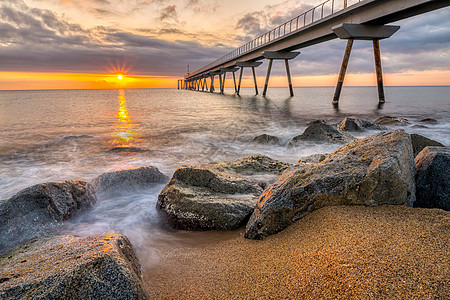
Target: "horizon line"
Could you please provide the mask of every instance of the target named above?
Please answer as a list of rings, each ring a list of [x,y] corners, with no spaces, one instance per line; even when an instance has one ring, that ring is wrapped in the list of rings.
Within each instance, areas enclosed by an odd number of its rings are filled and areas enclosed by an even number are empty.
[[[173,89],[178,90],[178,87],[166,87],[168,88],[160,87],[153,88],[149,87],[147,88],[74,88],[70,89],[64,88],[37,89],[0,89],[0,92],[24,91],[54,91],[75,90],[127,90],[150,89]],[[450,85],[386,85],[383,87],[442,87],[450,87]],[[335,88],[335,86],[293,86],[293,88]],[[370,87],[376,88],[376,85],[348,85],[347,88],[364,87]],[[270,88],[288,88],[285,86],[274,86]],[[243,88],[248,88],[255,89],[251,86],[246,87],[240,87]],[[225,87],[225,89],[233,89],[233,87]],[[184,88],[179,90],[185,90]]]

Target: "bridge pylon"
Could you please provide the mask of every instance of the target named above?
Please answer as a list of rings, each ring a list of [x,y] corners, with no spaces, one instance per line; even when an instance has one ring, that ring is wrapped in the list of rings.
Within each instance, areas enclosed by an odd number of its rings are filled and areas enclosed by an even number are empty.
[[[224,92],[226,76],[226,74],[231,72],[233,74],[233,78],[234,82],[235,94],[237,91],[236,80],[235,76],[235,72],[239,70],[238,68],[234,67],[229,67],[227,68],[220,68],[220,71],[223,72],[223,80],[221,83],[221,93],[223,94]]]
[[[263,53],[263,57],[267,59],[269,59],[269,63],[264,87],[263,96],[266,96],[271,71],[273,62],[273,60],[284,60],[285,62],[286,71],[289,85],[290,95],[292,98],[294,95],[292,83],[289,65],[289,60],[296,58],[300,53],[301,52],[270,51],[266,51],[264,52]]]
[[[256,77],[255,68],[260,66],[263,63],[261,62],[247,62],[240,61],[236,62],[236,67],[240,67],[240,74],[238,86],[236,93],[238,96],[240,93],[241,84],[244,68],[249,67],[253,68],[252,69],[253,76],[255,88],[256,95],[258,95],[258,90]]]
[[[333,105],[338,105],[345,75],[354,40],[372,40],[373,42],[374,56],[377,80],[379,103],[385,103],[385,98],[382,71],[381,58],[379,40],[391,37],[396,32],[400,29],[400,26],[388,25],[376,25],[350,24],[344,23],[332,28],[333,32],[341,39],[347,39],[347,44],[336,87],[334,96],[332,101]]]

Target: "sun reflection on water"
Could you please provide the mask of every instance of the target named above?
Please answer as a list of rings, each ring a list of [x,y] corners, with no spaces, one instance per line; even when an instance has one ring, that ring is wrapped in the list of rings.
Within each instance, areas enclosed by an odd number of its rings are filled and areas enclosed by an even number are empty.
[[[138,141],[138,135],[135,129],[135,125],[132,121],[130,117],[127,109],[125,105],[126,101],[125,95],[123,89],[119,89],[119,108],[117,113],[117,117],[114,138],[114,143],[116,147],[126,147],[135,146]]]

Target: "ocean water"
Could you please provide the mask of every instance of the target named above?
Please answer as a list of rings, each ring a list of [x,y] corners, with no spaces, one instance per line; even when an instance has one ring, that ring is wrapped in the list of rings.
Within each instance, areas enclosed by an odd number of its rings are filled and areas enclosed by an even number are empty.
[[[287,88],[269,88],[267,97],[254,96],[252,88],[243,88],[240,98],[227,88],[224,95],[173,89],[17,91],[0,91],[0,199],[7,199],[24,188],[38,183],[74,179],[90,180],[106,172],[152,165],[170,177],[179,165],[193,165],[215,161],[231,160],[257,153],[294,164],[301,157],[316,153],[331,153],[341,145],[306,143],[300,147],[290,149],[286,146],[291,138],[302,133],[309,122],[320,119],[334,125],[349,116],[373,121],[379,117],[387,115],[407,118],[411,125],[400,127],[411,133],[418,133],[450,146],[450,87],[386,87],[386,104],[378,106],[376,87],[344,87],[339,108],[334,108],[331,104],[334,88],[319,88],[295,88],[295,97],[289,98]],[[69,222],[63,232],[81,235],[121,233],[129,237],[145,265],[157,259],[161,246],[197,238],[206,240],[215,234],[202,233],[196,234],[173,232],[162,226],[155,208],[157,197],[164,185],[157,185],[146,191],[114,198],[101,199],[94,209]],[[251,142],[254,137],[264,133],[279,136],[285,144],[278,146],[258,145]],[[438,124],[424,124],[419,121],[430,117],[438,120]],[[375,133],[370,131],[353,135],[360,138]]]

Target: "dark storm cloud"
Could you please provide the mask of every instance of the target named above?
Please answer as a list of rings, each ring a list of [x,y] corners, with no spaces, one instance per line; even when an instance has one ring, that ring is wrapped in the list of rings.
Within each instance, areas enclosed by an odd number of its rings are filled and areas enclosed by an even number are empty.
[[[0,13],[3,17],[0,22],[0,71],[70,72],[76,72],[97,73],[108,72],[111,65],[121,65],[125,63],[132,67],[131,73],[147,75],[182,75],[186,68],[187,64],[198,66],[204,65],[232,49],[224,46],[207,47],[195,42],[176,41],[172,42],[146,36],[104,27],[98,27],[87,30],[78,25],[62,20],[49,10],[31,9],[22,2],[8,6],[4,5],[0,7]]]
[[[259,12],[255,12],[253,13],[248,13],[238,20],[238,21],[235,27],[237,29],[242,29],[249,36],[258,36],[262,34],[268,30],[264,28],[261,27],[265,25],[262,25],[263,21],[261,19],[265,17]]]
[[[265,33],[274,28],[290,20],[313,7],[309,5],[296,5],[294,9],[289,6],[287,1],[277,5],[272,5],[266,6],[263,10],[247,13],[236,22],[235,29],[241,30],[246,33],[238,38],[239,41],[246,42]],[[280,8],[285,8],[282,10],[278,9]]]

